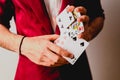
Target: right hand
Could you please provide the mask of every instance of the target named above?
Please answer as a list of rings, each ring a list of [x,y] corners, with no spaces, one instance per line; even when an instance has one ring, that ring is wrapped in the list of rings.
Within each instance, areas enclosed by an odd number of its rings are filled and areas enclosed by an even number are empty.
[[[53,43],[59,36],[57,35],[47,35],[43,36],[31,37],[26,37],[23,42],[21,49],[21,54],[25,56],[33,62],[39,65],[51,67],[62,66],[60,65],[68,64],[68,62],[61,56],[67,56],[65,57],[73,58],[73,55],[69,52],[65,50]]]

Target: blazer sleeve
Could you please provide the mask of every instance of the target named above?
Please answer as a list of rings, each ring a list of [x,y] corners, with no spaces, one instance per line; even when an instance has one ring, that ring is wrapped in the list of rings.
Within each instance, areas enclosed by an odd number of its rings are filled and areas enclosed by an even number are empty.
[[[87,14],[90,18],[90,22],[91,21],[97,17],[101,17],[105,18],[105,16],[104,11],[102,7],[101,2],[100,0],[76,0],[74,5],[77,6],[82,6],[86,8],[87,10]]]
[[[0,24],[1,24],[7,27],[8,28],[10,28],[10,22],[9,22],[11,19],[13,15],[13,8],[10,0],[0,0]]]

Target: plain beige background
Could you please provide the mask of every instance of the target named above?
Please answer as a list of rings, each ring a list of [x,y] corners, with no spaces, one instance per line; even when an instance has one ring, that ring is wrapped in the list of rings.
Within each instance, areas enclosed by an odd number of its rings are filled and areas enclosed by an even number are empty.
[[[93,40],[90,43],[90,44],[87,49],[87,53],[91,69],[93,77],[93,80],[120,80],[120,41],[119,43],[120,39],[120,13],[119,15],[120,9],[120,0],[101,0],[103,8],[105,11],[106,18],[104,27],[100,34]],[[3,49],[0,49],[0,80],[14,80],[14,75],[17,65],[18,57],[19,56],[14,53]],[[15,28],[14,27],[14,22],[11,22],[12,26],[12,29],[11,29],[14,33]],[[14,41],[13,44],[14,46]]]

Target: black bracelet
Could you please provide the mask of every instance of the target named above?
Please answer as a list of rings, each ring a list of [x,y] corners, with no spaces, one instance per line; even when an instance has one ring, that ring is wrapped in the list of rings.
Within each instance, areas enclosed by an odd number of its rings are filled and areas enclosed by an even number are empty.
[[[19,54],[21,54],[21,48],[23,41],[25,37],[26,36],[23,36],[20,43],[19,48]]]

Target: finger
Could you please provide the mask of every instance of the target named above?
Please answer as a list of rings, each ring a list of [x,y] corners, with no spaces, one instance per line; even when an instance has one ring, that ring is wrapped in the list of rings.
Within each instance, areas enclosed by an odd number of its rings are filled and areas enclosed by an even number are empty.
[[[58,61],[53,65],[50,67],[54,67],[61,66],[67,64],[68,64],[70,63],[66,60],[61,56],[60,56]]]
[[[50,67],[52,65],[45,62],[41,62],[39,65]]]
[[[82,34],[83,33],[77,35],[78,38],[82,38]]]
[[[69,52],[66,50],[65,50],[58,46],[52,43],[51,42],[48,46],[49,49],[59,55],[68,57],[73,58],[73,54]]]
[[[52,41],[56,40],[59,36],[60,35],[54,34],[52,35],[50,35],[46,38],[51,41]]]
[[[40,65],[49,66],[53,65],[54,63],[52,60],[45,56],[43,56],[40,60]]]
[[[82,14],[86,14],[87,12],[87,11],[84,7],[80,6],[81,7],[77,7],[74,9],[76,12],[80,12]]]
[[[59,60],[59,56],[58,55],[54,53],[49,50],[44,54],[44,55],[48,57],[50,59],[55,63]]]
[[[87,15],[83,15],[78,18],[77,19],[78,22],[89,22],[89,17]]]
[[[68,64],[68,62],[65,58],[61,57],[60,56],[58,64],[62,64],[63,65],[64,64]]]
[[[67,9],[68,12],[70,12],[74,11],[75,7],[73,6],[69,6]]]
[[[60,66],[65,64],[69,64],[68,63],[65,59],[60,56],[59,55],[58,61],[57,59],[55,63],[53,60],[47,58],[49,57],[45,56],[41,58],[43,59],[40,60],[40,65],[48,66],[51,67],[55,67]],[[53,57],[53,59],[54,59],[54,58]]]
[[[48,50],[46,54],[44,55],[46,56],[53,61],[52,67],[53,66],[57,66],[61,65],[68,64],[68,60],[67,62],[63,57],[56,54]]]
[[[52,35],[48,35],[40,36],[40,38],[46,39],[52,41],[56,40],[59,36],[60,35],[54,34]]]

